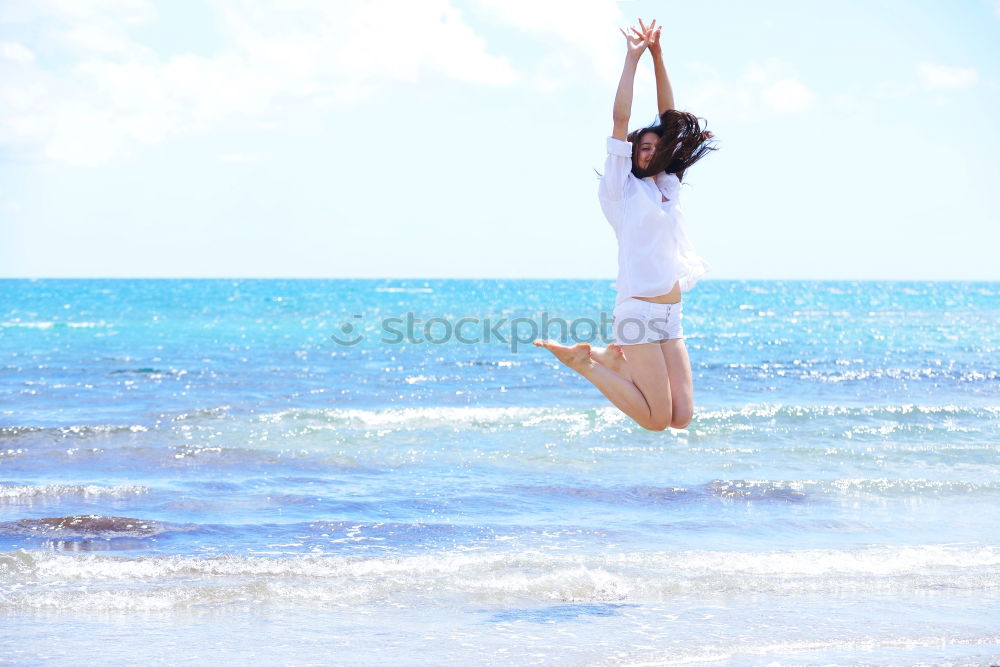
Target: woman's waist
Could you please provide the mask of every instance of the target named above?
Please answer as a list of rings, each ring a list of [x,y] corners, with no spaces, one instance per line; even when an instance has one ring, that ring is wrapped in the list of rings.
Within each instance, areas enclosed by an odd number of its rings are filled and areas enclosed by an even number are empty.
[[[655,296],[647,297],[631,295],[631,298],[637,299],[643,301],[660,304],[670,304],[679,303],[682,299],[679,281],[674,283],[674,285],[669,292]]]

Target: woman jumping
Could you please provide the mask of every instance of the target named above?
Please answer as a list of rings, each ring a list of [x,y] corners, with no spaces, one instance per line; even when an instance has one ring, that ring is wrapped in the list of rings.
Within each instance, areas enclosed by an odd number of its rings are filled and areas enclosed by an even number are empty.
[[[687,169],[711,150],[712,133],[702,130],[695,115],[674,110],[673,94],[664,65],[655,19],[647,28],[640,19],[640,30],[622,31],[627,41],[627,53],[614,104],[612,136],[607,139],[608,155],[598,192],[602,210],[615,232],[619,246],[615,304],[612,325],[615,344],[593,350],[587,342],[568,347],[548,339],[536,339],[533,344],[550,350],[559,360],[591,381],[610,401],[641,426],[652,431],[686,427],[692,419],[694,404],[690,362],[683,335],[681,293],[691,290],[709,267],[696,253],[688,237],[678,200],[680,182]],[[648,48],[653,59],[660,122],[627,134],[632,103],[635,74],[641,55]]]

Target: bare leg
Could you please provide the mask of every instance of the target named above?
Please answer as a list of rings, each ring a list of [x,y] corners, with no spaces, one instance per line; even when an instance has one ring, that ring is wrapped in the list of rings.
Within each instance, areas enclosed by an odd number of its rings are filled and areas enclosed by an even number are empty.
[[[581,343],[568,347],[551,340],[535,339],[534,345],[548,349],[562,362],[588,379],[617,407],[643,427],[650,430],[662,431],[670,425],[672,418],[670,392],[665,362],[657,343],[628,346],[640,363],[635,370],[640,371],[636,378],[637,382],[630,381],[591,358],[591,348],[587,343]]]
[[[694,409],[693,382],[689,356],[683,338],[660,341],[661,349],[667,368],[672,399],[672,427],[680,429],[688,426],[693,416]]]

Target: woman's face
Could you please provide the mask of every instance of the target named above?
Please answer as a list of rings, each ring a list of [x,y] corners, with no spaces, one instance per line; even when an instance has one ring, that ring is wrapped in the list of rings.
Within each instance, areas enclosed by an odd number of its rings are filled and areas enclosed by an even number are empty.
[[[638,152],[636,160],[640,169],[646,169],[648,166],[656,148],[659,138],[657,134],[653,132],[646,132],[640,139],[638,145]]]

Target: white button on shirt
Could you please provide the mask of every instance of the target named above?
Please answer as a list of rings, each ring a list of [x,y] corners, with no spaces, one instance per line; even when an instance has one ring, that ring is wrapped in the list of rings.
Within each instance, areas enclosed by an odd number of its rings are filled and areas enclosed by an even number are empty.
[[[631,143],[608,136],[607,145],[608,154],[598,192],[602,210],[615,232],[619,244],[616,306],[631,297],[653,297],[668,293],[677,282],[682,292],[690,290],[709,269],[708,265],[695,251],[687,234],[684,218],[678,202],[680,182],[675,174],[661,173],[654,178],[637,178],[632,174]]]

